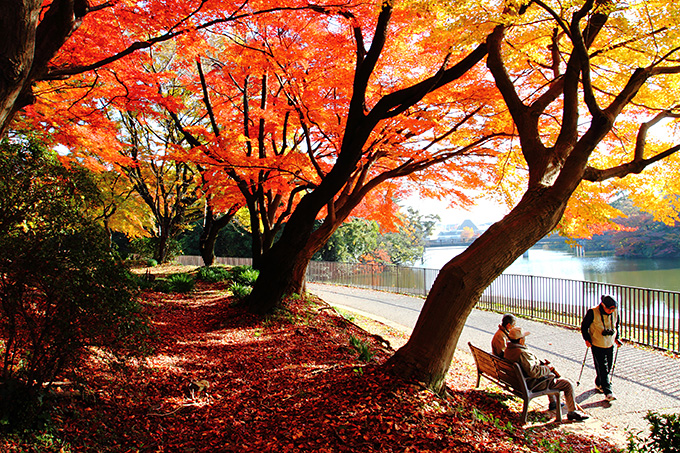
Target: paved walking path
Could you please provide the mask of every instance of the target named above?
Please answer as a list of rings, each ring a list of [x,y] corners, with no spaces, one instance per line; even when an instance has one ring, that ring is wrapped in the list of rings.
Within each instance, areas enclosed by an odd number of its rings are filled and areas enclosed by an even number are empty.
[[[680,413],[680,361],[658,352],[625,344],[619,350],[612,381],[617,400],[610,403],[605,401],[603,395],[596,392],[594,388],[595,372],[589,350],[580,381],[579,376],[586,348],[579,331],[518,318],[518,325],[531,332],[526,343],[539,357],[549,359],[562,376],[581,383],[575,389],[576,400],[590,416],[608,425],[615,427],[621,432],[627,430],[647,430],[648,424],[643,417],[651,410],[662,413]],[[389,293],[342,286],[308,283],[308,290],[330,304],[342,306],[365,314],[394,327],[412,331],[424,301],[419,298]],[[457,354],[469,354],[468,341],[487,351],[501,318],[500,314],[475,309],[468,318],[458,343]]]

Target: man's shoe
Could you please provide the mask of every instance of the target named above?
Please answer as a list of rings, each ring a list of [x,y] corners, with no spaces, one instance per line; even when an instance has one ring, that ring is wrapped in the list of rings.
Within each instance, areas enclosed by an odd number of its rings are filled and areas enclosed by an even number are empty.
[[[612,393],[610,393],[605,395],[605,399],[608,401],[613,401],[617,399],[615,395]]]
[[[567,413],[567,418],[568,420],[579,421],[583,421],[589,418],[590,417],[586,414],[582,412],[578,411],[572,411]]]

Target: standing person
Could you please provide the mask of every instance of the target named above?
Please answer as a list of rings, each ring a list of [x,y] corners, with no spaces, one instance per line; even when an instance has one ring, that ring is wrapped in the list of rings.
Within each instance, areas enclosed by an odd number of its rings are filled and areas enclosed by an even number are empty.
[[[609,376],[613,365],[614,345],[621,346],[619,338],[619,318],[617,308],[617,303],[612,297],[603,295],[599,305],[588,310],[582,320],[581,331],[587,347],[592,349],[593,360],[596,372],[595,384],[598,391],[604,393],[606,401],[612,401],[616,399],[611,387]]]
[[[502,357],[507,346],[509,330],[516,325],[516,318],[511,314],[505,314],[502,318],[502,323],[498,326],[498,330],[493,336],[491,345],[492,349],[492,353],[497,356]]]
[[[553,379],[547,379],[544,385],[538,386],[537,391],[545,388],[558,389],[564,394],[566,404],[568,412],[567,415],[567,420],[582,421],[590,417],[583,412],[577,410],[574,398],[573,384],[567,379],[560,377],[553,367],[550,367],[548,360],[540,361],[525,345],[525,337],[531,333],[526,332],[517,326],[510,329],[509,334],[509,342],[504,354],[506,359],[515,362],[519,363],[526,377],[535,383],[528,382],[530,387],[534,385],[539,380],[544,379],[551,374]]]

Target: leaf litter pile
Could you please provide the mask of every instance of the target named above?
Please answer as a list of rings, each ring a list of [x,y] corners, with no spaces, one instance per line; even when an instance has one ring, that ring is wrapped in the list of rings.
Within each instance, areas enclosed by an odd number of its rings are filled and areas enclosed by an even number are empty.
[[[540,421],[527,428],[518,428],[522,402],[501,392],[474,389],[476,374],[471,365],[454,361],[447,383],[450,395],[444,399],[414,383],[401,382],[381,367],[393,352],[382,336],[367,332],[314,297],[287,300],[285,308],[264,320],[249,314],[232,299],[222,285],[200,283],[190,295],[144,292],[143,297],[157,329],[151,356],[134,364],[113,365],[95,353],[84,367],[79,368],[77,385],[65,386],[52,415],[52,436],[37,450],[34,438],[30,445],[13,438],[0,440],[0,451],[123,452],[411,452],[518,452],[547,451],[600,452],[617,451],[615,446],[598,437],[566,433],[550,422],[551,413],[530,412],[530,421]]]

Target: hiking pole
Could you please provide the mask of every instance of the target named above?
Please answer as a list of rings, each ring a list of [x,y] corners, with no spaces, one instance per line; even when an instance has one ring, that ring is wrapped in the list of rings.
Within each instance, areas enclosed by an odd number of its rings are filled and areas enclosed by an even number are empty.
[[[580,372],[579,377],[577,381],[577,388],[580,384],[580,381],[584,367],[587,357],[589,348],[586,348],[586,349]]]
[[[615,368],[619,350],[621,346],[617,344],[617,348],[615,353],[613,362],[611,370],[611,375],[609,379],[610,385],[613,379]]]

